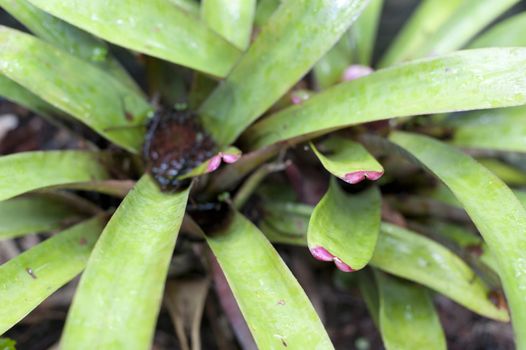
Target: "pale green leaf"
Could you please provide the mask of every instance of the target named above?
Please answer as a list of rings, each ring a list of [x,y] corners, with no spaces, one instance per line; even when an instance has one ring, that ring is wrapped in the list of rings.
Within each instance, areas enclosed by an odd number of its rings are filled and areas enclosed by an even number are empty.
[[[314,152],[327,171],[348,183],[355,184],[365,179],[376,180],[380,178],[384,173],[384,169],[372,155],[360,144],[350,140],[339,137],[332,137],[320,145],[320,149],[328,153],[325,155],[321,152],[311,143],[311,147]]]
[[[117,144],[131,151],[138,151],[143,143],[144,123],[151,108],[141,95],[132,89],[109,76],[98,68],[30,35],[5,27],[0,27],[0,72],[51,104],[68,113],[89,126],[103,136]]]
[[[526,211],[511,190],[498,178],[485,168],[470,157],[456,150],[452,147],[427,137],[398,132],[391,135],[391,140],[409,152],[443,181],[448,186],[465,208],[487,243],[496,258],[499,268],[499,273],[510,308],[517,341],[517,349],[526,349],[526,338],[522,330],[526,328],[526,265],[526,259],[524,255],[526,248],[526,236],[522,233],[526,232]]]
[[[474,42],[469,45],[469,48],[500,47],[526,46],[526,36],[523,34],[526,33],[526,13],[523,12],[500,22],[489,29],[477,38]]]
[[[150,349],[157,317],[160,307],[168,266],[183,217],[189,190],[173,194],[162,193],[149,175],[145,175],[123,201],[105,228],[91,255],[69,312],[61,342],[61,349],[128,349]]]
[[[233,213],[228,226],[216,232],[208,232],[207,240],[223,271],[257,344],[260,349],[334,349],[326,332],[312,305],[301,287],[273,247],[253,224],[238,213]]]
[[[347,267],[353,270],[359,270],[368,264],[374,252],[380,229],[380,211],[381,199],[379,190],[374,187],[355,195],[348,195],[340,188],[337,182],[332,180],[328,191],[316,206],[310,219],[307,236],[309,249],[316,258],[320,250],[324,253],[329,253],[339,268],[348,271]],[[330,260],[324,255],[322,260]]]
[[[367,2],[366,0],[302,0],[284,2],[264,26],[256,39],[225,80],[202,105],[199,112],[206,128],[220,145],[230,145],[242,131],[270,107],[305,74],[307,73],[319,58],[329,50],[356,18]]]
[[[52,231],[65,226],[70,223],[80,219],[83,215],[75,208],[60,198],[52,196],[40,195],[31,195],[12,199],[0,202],[0,239],[10,238],[27,234]]]
[[[441,324],[428,291],[423,287],[403,281],[376,271],[375,275],[378,286],[380,301],[379,321],[382,338],[387,350],[443,350],[447,349],[445,337]]]
[[[252,33],[252,26],[255,14],[256,4],[256,0],[203,0],[201,7],[203,18],[209,27],[240,49],[245,50],[249,45]]]
[[[117,79],[137,91],[140,91],[139,87],[110,53],[107,44],[101,40],[46,13],[32,5],[28,0],[0,0],[0,5],[34,34],[44,40],[74,55],[100,67]]]
[[[33,190],[58,185],[107,179],[109,174],[106,168],[108,158],[106,154],[102,153],[82,151],[38,151],[32,152],[19,153],[0,157],[0,200],[4,200]]]
[[[105,219],[98,217],[79,224],[39,244],[11,260],[0,266],[0,335],[14,325],[54,292],[72,279],[82,271],[85,266],[92,248],[102,230]]]
[[[75,1],[51,0],[28,0],[33,4],[47,12],[68,22],[115,44],[175,63],[218,76],[225,76],[240,56],[240,51],[216,34],[197,18],[166,0],[126,0],[109,3],[105,0]]]
[[[424,0],[415,13],[407,23],[380,63],[382,67],[408,60],[451,52],[462,47],[467,43],[486,26],[515,4],[521,0]]]
[[[440,57],[421,60],[390,68],[381,70],[362,78],[338,85],[310,98],[301,105],[290,107],[274,114],[257,123],[246,132],[244,141],[253,149],[306,134],[328,132],[335,129],[372,121],[398,117],[466,110],[514,106],[526,104],[526,75],[523,68],[526,64],[526,48],[497,48],[472,50],[450,54]]]

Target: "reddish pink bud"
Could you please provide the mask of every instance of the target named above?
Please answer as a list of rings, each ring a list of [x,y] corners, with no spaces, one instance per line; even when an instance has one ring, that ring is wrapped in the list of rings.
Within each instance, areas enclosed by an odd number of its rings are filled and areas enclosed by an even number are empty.
[[[368,75],[374,72],[375,71],[371,68],[367,66],[359,65],[350,65],[344,72],[342,78],[343,81],[350,81],[355,80]]]
[[[341,179],[348,183],[352,184],[356,184],[366,179],[368,179],[372,181],[378,180],[383,174],[383,172],[371,171],[355,171],[357,172],[348,173]]]
[[[222,158],[225,163],[230,163],[228,164],[234,163],[240,159],[241,155],[242,154],[222,154]]]
[[[314,258],[321,261],[333,261],[334,256],[331,254],[324,248],[320,246],[314,248],[310,248],[310,251]]]
[[[335,256],[329,252],[324,248],[320,246],[318,246],[313,248],[309,248],[310,251],[314,258],[321,261],[327,261],[325,262],[333,261],[336,267],[340,270],[344,272],[354,272],[355,270],[345,263],[339,258]]]
[[[342,271],[345,272],[354,272],[355,270],[350,267],[350,266],[346,264],[338,258],[336,256],[334,259],[334,262],[337,268]]]
[[[221,163],[221,160],[222,158],[220,153],[209,160],[207,168],[207,173],[212,172],[218,169]]]

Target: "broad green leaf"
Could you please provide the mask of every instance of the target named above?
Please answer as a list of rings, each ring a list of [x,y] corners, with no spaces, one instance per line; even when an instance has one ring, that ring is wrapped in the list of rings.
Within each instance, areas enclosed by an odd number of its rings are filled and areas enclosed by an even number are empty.
[[[454,51],[464,46],[482,30],[489,24],[521,0],[501,0],[497,1],[491,0],[465,0],[457,10],[439,30],[426,40],[420,57],[428,55],[438,55]]]
[[[329,190],[315,207],[309,222],[307,237],[309,248],[313,256],[321,260],[334,261],[337,267],[342,270],[348,272],[361,269],[369,262],[374,252],[380,229],[381,199],[379,190],[374,187],[355,195],[348,195],[340,188],[337,182],[333,179],[330,184]]]
[[[55,108],[43,100],[39,97],[15,82],[1,74],[0,75],[0,96],[1,96],[30,110],[44,117],[50,118],[59,113]]]
[[[526,31],[526,13],[524,12],[511,17],[495,25],[481,35],[473,42],[469,46],[469,48],[500,47],[505,47],[526,46],[526,37],[524,34]]]
[[[422,284],[443,294],[460,304],[475,312],[487,317],[503,321],[509,320],[506,310],[500,310],[488,299],[489,289],[470,267],[459,257],[443,246],[421,235],[385,223],[381,225],[381,230],[370,265],[398,276]],[[263,231],[273,242],[298,245],[307,245],[306,232],[291,231],[276,229],[275,221],[271,221],[264,217],[261,226]],[[301,208],[304,222],[309,221],[308,207]],[[296,215],[295,221],[301,220],[301,215]],[[443,281],[448,281],[447,285]]]
[[[199,17],[200,11],[200,4],[195,0],[168,0],[171,2],[188,13],[196,17]]]
[[[252,33],[252,26],[255,14],[256,4],[256,0],[203,0],[201,7],[203,18],[209,27],[240,49],[245,50],[249,45]]]
[[[335,129],[366,122],[398,117],[466,110],[505,107],[526,104],[526,76],[523,69],[526,64],[526,48],[496,49],[481,49],[455,53],[435,58],[425,59],[378,71],[362,78],[338,85],[310,98],[301,105],[290,107],[258,122],[246,132],[244,139],[248,146],[253,149],[291,138],[316,132],[328,132]]]
[[[370,271],[366,270],[358,272],[359,287],[361,295],[365,303],[373,321],[378,328],[379,326],[379,313],[380,305],[379,294],[377,286],[375,281]]]
[[[94,66],[27,34],[5,27],[0,27],[0,72],[51,104],[70,114],[92,128],[103,136],[117,144],[131,151],[138,151],[143,143],[144,130],[143,125],[151,108],[141,95],[109,76],[101,70]]]
[[[32,190],[58,185],[107,179],[109,174],[105,166],[108,160],[107,155],[103,153],[80,151],[37,151],[14,154],[0,157],[0,200],[4,200]]]
[[[313,74],[316,84],[317,89],[323,90],[337,83],[341,82],[344,71],[348,66],[352,64],[352,53],[353,55],[351,37],[352,28],[356,25],[357,21],[326,54],[317,62],[313,68]]]
[[[268,20],[279,6],[282,0],[258,0],[257,3],[255,17],[255,25],[258,27],[262,27]]]
[[[189,190],[173,194],[162,193],[149,175],[145,175],[123,201],[105,228],[91,255],[69,312],[61,342],[61,349],[130,349],[150,349],[157,317],[159,310],[168,266],[183,217]]]
[[[429,292],[423,287],[387,275],[376,271],[375,275],[378,286],[380,301],[379,321],[382,338],[387,350],[416,350],[425,349],[432,350],[447,349],[445,336]]]
[[[523,206],[526,208],[526,191],[520,191],[516,190],[518,191],[514,191],[515,196],[516,196]]]
[[[370,66],[376,40],[378,25],[383,6],[384,0],[370,0],[363,12],[351,28],[351,40],[353,48],[353,63]]]
[[[484,316],[503,321],[508,320],[507,312],[496,308],[488,297],[490,290],[467,264],[457,256],[441,245],[425,237],[393,225],[384,223],[381,228],[382,232],[378,240],[375,252],[370,265],[403,278],[422,284],[443,294],[471,310]]]
[[[344,32],[349,27],[366,4],[366,0],[300,0],[284,2],[264,26],[256,39],[225,80],[202,105],[199,111],[206,128],[220,145],[230,145],[242,131],[270,107],[312,67],[335,43]]]
[[[77,1],[49,0],[28,0],[33,4],[45,11],[68,22],[115,44],[156,57],[221,77],[225,76],[240,56],[240,51],[209,29],[195,17],[190,15],[184,10],[166,0],[125,0],[109,3],[105,0]]]
[[[240,214],[233,213],[227,227],[221,228],[214,232],[208,232],[207,240],[223,271],[257,344],[260,349],[334,349],[326,332],[314,309],[303,290],[278,254],[257,228]]]
[[[440,28],[444,26],[465,0],[423,0],[398,34],[380,62],[378,66],[383,67],[390,66],[397,63],[425,56],[421,53],[423,47],[430,38],[430,36],[438,32]]]
[[[16,341],[13,340],[8,338],[0,338],[0,350],[16,350]]]
[[[486,26],[519,1],[520,0],[425,0],[420,6],[399,35],[379,65],[383,67],[404,61],[432,55],[438,55],[451,52],[462,47],[467,43]]]
[[[380,178],[384,173],[384,169],[372,155],[360,144],[350,140],[339,137],[333,137],[321,144],[321,148],[329,154],[325,155],[322,153],[311,143],[311,147],[314,152],[327,171],[348,183],[355,184],[360,182],[365,179],[376,180]]]
[[[526,152],[526,119],[526,107],[520,106],[521,107],[495,109],[484,111],[476,111],[464,116],[455,117],[452,121],[448,121],[448,125],[453,126],[453,144],[463,147],[471,148],[488,149],[516,152]]]
[[[480,158],[482,159],[477,159],[478,163],[482,164],[485,168],[489,170],[504,182],[512,186],[522,186],[526,185],[526,174],[520,170],[497,159],[493,158]]]
[[[487,243],[496,258],[499,268],[499,272],[509,304],[516,336],[518,349],[526,349],[526,334],[521,330],[526,329],[526,260],[524,253],[526,249],[526,236],[522,233],[526,232],[526,211],[511,190],[498,178],[470,157],[456,150],[452,147],[426,137],[398,132],[391,135],[391,140],[409,152],[436,175],[448,186],[465,208]]]
[[[41,243],[11,260],[0,266],[0,335],[9,329],[24,317],[50,295],[68,282],[81,272],[85,266],[92,248],[102,230],[105,219],[98,217],[77,225]]]
[[[80,219],[83,215],[75,208],[68,203],[56,197],[43,195],[35,195],[16,198],[0,202],[0,239],[10,238],[32,233],[47,232],[61,228],[74,221]]]
[[[114,77],[139,92],[140,90],[137,85],[109,52],[108,45],[101,40],[46,13],[32,5],[26,0],[0,0],[0,6],[10,13],[14,17],[38,37],[78,57],[95,64],[109,73]]]

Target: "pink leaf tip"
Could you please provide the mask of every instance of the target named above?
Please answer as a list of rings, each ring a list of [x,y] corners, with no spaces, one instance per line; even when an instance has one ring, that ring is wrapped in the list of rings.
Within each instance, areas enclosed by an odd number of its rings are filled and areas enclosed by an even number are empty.
[[[314,258],[321,261],[327,261],[325,262],[333,261],[336,267],[340,270],[344,272],[354,272],[355,270],[350,267],[350,266],[346,264],[339,258],[335,256],[329,252],[323,247],[319,246],[312,248],[309,249]]]
[[[343,81],[350,81],[358,79],[368,75],[374,72],[374,70],[370,67],[362,65],[350,65],[344,72],[342,78]]]
[[[219,152],[218,154],[211,158],[208,162],[207,168],[206,172],[209,173],[214,171],[218,169],[222,162],[228,163],[229,164],[234,163],[240,159],[241,155],[241,153],[227,153]]]
[[[342,178],[345,182],[352,184],[356,184],[366,179],[368,179],[372,181],[375,181],[382,177],[383,173],[382,171],[355,171],[357,172],[353,172],[345,174]]]

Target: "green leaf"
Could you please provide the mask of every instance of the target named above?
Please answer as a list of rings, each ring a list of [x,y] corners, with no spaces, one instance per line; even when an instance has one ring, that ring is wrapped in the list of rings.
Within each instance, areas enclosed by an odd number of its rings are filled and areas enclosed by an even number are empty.
[[[268,20],[279,6],[280,6],[281,0],[258,0],[257,3],[255,17],[255,25],[258,27],[262,27]]]
[[[388,69],[384,69],[362,78],[338,85],[310,98],[301,105],[291,107],[277,113],[257,123],[246,132],[244,140],[251,149],[259,148],[280,141],[315,132],[328,132],[335,129],[366,122],[398,117],[466,110],[514,106],[526,104],[526,76],[523,69],[526,64],[526,48],[496,49],[481,49],[455,53],[436,58],[420,60]]]
[[[0,75],[0,96],[1,96],[30,110],[42,116],[49,118],[60,113],[52,106],[33,93],[1,74]]]
[[[146,174],[123,201],[105,228],[91,255],[69,312],[61,342],[61,349],[150,349],[157,317],[159,310],[168,266],[183,217],[189,190],[173,194],[162,193],[150,177]]]
[[[484,149],[489,149],[516,152],[526,152],[526,119],[526,107],[520,105],[520,107],[496,109],[472,112],[467,115],[459,116],[447,121],[446,125],[453,127],[453,136],[452,143],[462,147]]]
[[[312,67],[334,44],[355,19],[367,2],[366,0],[303,0],[284,2],[264,26],[256,39],[225,80],[204,103],[199,110],[205,127],[219,144],[223,146],[231,144],[244,129],[270,107]],[[325,29],[320,32],[320,26]]]
[[[383,6],[384,0],[370,0],[363,12],[351,28],[351,40],[353,48],[353,63],[370,66],[376,40],[378,26]]]
[[[481,35],[473,42],[468,46],[471,48],[498,47],[503,47],[526,46],[526,37],[524,34],[526,31],[526,13],[524,12],[499,22]]]
[[[44,40],[74,55],[100,67],[120,81],[139,92],[141,91],[139,87],[110,53],[107,44],[101,40],[46,13],[32,5],[26,0],[0,0],[0,5],[34,34]]]
[[[512,186],[522,186],[526,185],[526,174],[519,169],[507,164],[494,158],[482,158],[476,160],[500,179],[506,183]]]
[[[278,254],[271,245],[253,224],[238,213],[233,213],[228,226],[215,232],[208,232],[207,240],[223,271],[257,344],[260,349],[334,349],[326,332],[314,309],[303,290]]]
[[[379,292],[376,283],[371,274],[369,270],[365,270],[358,273],[359,287],[361,295],[365,303],[373,321],[378,328],[379,326],[379,311],[380,307]]]
[[[426,46],[426,41],[430,40],[430,35],[437,33],[454,14],[465,0],[423,0],[398,34],[379,63],[380,67],[390,66],[400,62],[417,58],[422,57],[422,47]]]
[[[420,235],[389,224],[381,224],[381,230],[370,265],[401,277],[424,285],[441,293],[460,304],[475,312],[487,317],[503,321],[509,320],[506,310],[499,310],[488,298],[489,288],[463,260],[440,244]],[[276,222],[264,216],[261,226],[264,233],[274,242],[298,245],[307,245],[305,233],[301,234],[298,229],[306,224],[299,224],[302,212],[304,223],[309,220],[308,206],[301,206],[301,211],[296,211],[296,230],[289,231],[277,228]],[[289,212],[284,212],[283,216],[289,216]],[[447,285],[443,281],[448,281]]]
[[[144,123],[151,109],[148,103],[138,93],[114,79],[96,67],[27,34],[5,27],[0,27],[0,72],[48,102],[80,120],[111,141],[131,151],[138,151],[143,143]]]
[[[382,339],[387,350],[394,350],[447,349],[445,336],[431,298],[427,290],[420,286],[394,278],[376,271],[375,275],[379,290],[380,300],[379,322]]]
[[[0,157],[0,200],[5,200],[23,193],[38,189],[56,185],[107,179],[109,175],[105,167],[108,157],[103,153],[83,151],[38,151],[21,153]]]
[[[348,183],[355,184],[360,182],[365,179],[376,180],[380,178],[384,173],[384,169],[372,155],[360,144],[340,137],[333,137],[321,144],[322,149],[328,152],[328,155],[324,155],[311,143],[311,147],[314,152],[327,171]]]
[[[427,0],[422,2],[418,9],[405,26],[380,63],[381,67],[389,66],[404,61],[432,55],[438,55],[451,52],[462,47],[467,43],[486,26],[519,1],[520,0],[503,0],[499,1],[489,0]]]
[[[196,18],[199,17],[200,13],[200,5],[197,1],[193,0],[168,0],[172,3],[188,13],[196,17]]]
[[[102,230],[105,220],[100,216],[77,225],[41,243],[11,260],[0,266],[0,335],[9,329],[24,317],[50,295],[68,282],[81,272],[85,266],[92,248]]]
[[[508,320],[507,312],[496,308],[488,297],[490,290],[467,264],[457,256],[441,245],[427,238],[396,226],[384,223],[381,228],[382,232],[378,240],[375,252],[371,261],[371,265],[397,276],[422,284],[443,294],[462,305],[475,312],[487,317],[503,321]]]
[[[316,84],[317,89],[322,90],[342,81],[342,77],[345,70],[352,62],[351,32],[356,22],[325,55],[317,62],[313,68],[313,74]]]
[[[0,350],[16,350],[15,344],[16,346],[16,341],[13,340],[8,338],[0,338]]]
[[[522,330],[526,328],[526,300],[524,291],[526,287],[526,259],[524,255],[526,248],[526,237],[523,233],[526,229],[526,211],[511,190],[498,178],[470,157],[445,144],[426,137],[398,132],[391,135],[391,140],[409,152],[444,182],[451,190],[462,204],[484,238],[498,262],[500,278],[503,284],[506,296],[509,302],[517,341],[517,349],[526,348],[526,338]]]
[[[57,0],[29,0],[32,4],[53,15],[115,44],[156,57],[221,77],[225,76],[240,56],[240,51],[209,29],[195,17],[190,15],[184,10],[165,0],[126,0],[110,3],[105,0],[96,0],[77,2]]]
[[[337,182],[333,179],[330,184],[329,190],[315,207],[309,222],[307,237],[309,249],[315,258],[326,261],[334,261],[337,267],[342,271],[349,272],[361,269],[368,264],[373,255],[380,230],[380,211],[381,199],[379,190],[374,187],[355,195],[348,195],[340,188]]]
[[[10,238],[33,233],[46,232],[58,229],[81,218],[82,214],[70,204],[59,198],[53,196],[39,195],[33,195],[16,198],[0,202],[0,239]]]
[[[255,14],[256,4],[256,0],[203,0],[201,7],[203,18],[209,27],[240,49],[245,50],[249,45],[252,33],[252,26]]]

